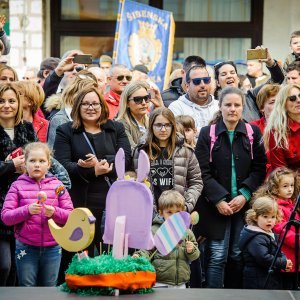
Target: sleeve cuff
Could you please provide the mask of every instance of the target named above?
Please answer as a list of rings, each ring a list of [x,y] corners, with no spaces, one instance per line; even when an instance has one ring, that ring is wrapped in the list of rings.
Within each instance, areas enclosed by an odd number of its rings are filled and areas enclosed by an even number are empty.
[[[240,189],[239,192],[240,194],[244,196],[247,202],[250,201],[252,194],[250,190],[248,188],[244,187]]]

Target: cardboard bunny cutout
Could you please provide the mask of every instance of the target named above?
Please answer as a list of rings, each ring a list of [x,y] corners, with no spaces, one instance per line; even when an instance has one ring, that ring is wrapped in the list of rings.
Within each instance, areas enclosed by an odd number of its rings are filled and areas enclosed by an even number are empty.
[[[127,247],[139,249],[152,249],[154,245],[151,229],[153,212],[153,197],[151,192],[144,182],[150,170],[150,165],[148,157],[144,151],[140,151],[138,162],[137,180],[125,180],[125,155],[123,149],[119,149],[116,155],[115,162],[115,166],[118,177],[117,181],[113,183],[108,193],[106,201],[106,212],[105,229],[103,237],[104,243],[113,244],[113,256],[117,258],[122,258],[126,254]]]

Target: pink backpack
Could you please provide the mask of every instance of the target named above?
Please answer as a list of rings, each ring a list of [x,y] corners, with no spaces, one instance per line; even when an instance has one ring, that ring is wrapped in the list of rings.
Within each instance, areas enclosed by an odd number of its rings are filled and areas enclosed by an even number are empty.
[[[216,124],[214,124],[210,126],[210,136],[211,140],[210,149],[210,162],[212,162],[212,150],[216,141],[218,138],[219,137],[215,135],[215,132]],[[253,139],[254,141],[253,134],[253,130],[250,124],[249,123],[245,123],[247,132],[247,135],[250,142],[251,152],[251,159],[253,159]]]

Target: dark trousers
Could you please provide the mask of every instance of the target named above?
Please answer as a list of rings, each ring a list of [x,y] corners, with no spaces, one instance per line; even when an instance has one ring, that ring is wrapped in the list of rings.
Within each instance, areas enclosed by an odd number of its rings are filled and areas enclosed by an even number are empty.
[[[0,242],[0,286],[15,286],[16,284],[16,276],[15,255],[15,241],[14,237],[10,237],[6,238],[1,237]]]

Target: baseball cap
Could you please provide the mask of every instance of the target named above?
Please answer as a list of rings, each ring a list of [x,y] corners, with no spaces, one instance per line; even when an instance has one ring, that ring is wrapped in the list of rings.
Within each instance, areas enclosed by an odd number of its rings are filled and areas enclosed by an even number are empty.
[[[148,75],[149,71],[149,70],[145,65],[139,64],[140,65],[135,65],[133,69],[131,70],[134,71],[139,71],[147,75]]]

